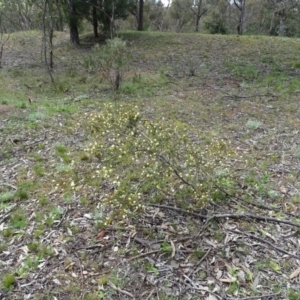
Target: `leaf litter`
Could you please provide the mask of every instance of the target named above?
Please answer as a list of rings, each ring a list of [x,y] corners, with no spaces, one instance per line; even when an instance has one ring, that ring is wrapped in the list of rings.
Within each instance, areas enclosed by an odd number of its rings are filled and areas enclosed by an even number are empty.
[[[37,129],[23,126],[20,120],[25,120],[28,109],[17,114],[15,133],[9,132],[7,114],[1,116],[4,151],[0,155],[0,193],[11,192],[15,200],[1,203],[0,222],[1,270],[15,274],[16,281],[10,290],[0,289],[1,299],[44,299],[45,294],[54,299],[84,299],[90,295],[98,299],[223,299],[286,299],[288,289],[298,290],[300,284],[299,217],[299,203],[290,201],[299,197],[297,177],[300,165],[292,153],[299,143],[296,127],[289,119],[300,111],[292,106],[297,97],[292,94],[289,108],[282,105],[282,100],[260,93],[259,101],[236,97],[235,95],[249,96],[247,89],[241,95],[239,83],[227,81],[225,85],[217,81],[225,75],[215,73],[205,75],[210,84],[205,86],[199,78],[187,78],[186,70],[180,70],[181,60],[173,59],[176,69],[169,74],[172,81],[177,82],[180,95],[173,91],[169,82],[164,92],[167,100],[171,93],[178,117],[192,125],[207,131],[207,127],[224,126],[224,132],[233,138],[236,149],[248,159],[254,156],[253,169],[259,176],[266,171],[260,168],[260,162],[268,160],[268,170],[271,174],[273,192],[268,195],[260,195],[259,184],[256,191],[247,188],[247,184],[241,186],[240,197],[226,199],[226,205],[212,202],[203,212],[194,214],[175,207],[170,203],[146,207],[138,220],[128,219],[119,224],[98,228],[95,216],[99,200],[103,195],[95,192],[86,205],[80,199],[85,193],[85,187],[66,198],[62,197],[63,193],[52,181],[56,171],[68,175],[63,156],[58,156],[54,149],[58,145],[64,145],[71,153],[80,150],[86,141],[85,132],[68,132],[67,125],[71,116],[67,114],[51,117],[46,130],[43,126]],[[186,89],[186,85],[197,85],[197,96],[204,92],[206,97],[200,100],[212,118],[205,123],[192,113],[195,103],[191,100],[194,90]],[[252,116],[262,119],[264,126],[256,129],[243,127]],[[153,107],[145,108],[145,114],[159,113],[160,107],[154,100]],[[46,165],[44,172],[33,171],[38,160]],[[159,61],[156,57],[152,64],[147,61],[145,68],[153,69],[158,68]],[[207,94],[219,101],[220,108],[213,107]],[[82,104],[81,110],[95,110],[92,104],[87,108]],[[220,57],[216,53],[213,62],[220,64]],[[22,215],[26,216],[27,222],[22,223]],[[17,135],[19,143],[13,142]],[[180,38],[188,40],[188,35]],[[281,119],[277,118],[280,110]]]

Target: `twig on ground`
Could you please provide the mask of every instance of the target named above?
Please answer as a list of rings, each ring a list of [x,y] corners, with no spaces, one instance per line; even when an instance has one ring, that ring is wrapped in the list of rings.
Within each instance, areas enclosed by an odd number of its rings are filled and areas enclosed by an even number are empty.
[[[155,289],[152,289],[146,300],[149,300],[155,291]]]
[[[234,95],[222,90],[221,88],[218,88],[207,84],[205,85],[215,90],[217,90],[226,95],[222,97],[225,98],[234,98],[235,100],[240,98],[241,99],[253,98],[258,97],[267,97],[278,98],[279,96],[275,94],[270,93],[262,94],[255,94],[247,96],[245,95]]]
[[[169,160],[168,160],[161,154],[157,155],[169,166],[173,169],[173,171],[175,174],[182,182],[191,187],[195,190],[195,187],[190,183],[183,178],[179,173],[177,169],[173,167]]]
[[[7,183],[1,181],[0,184],[0,185],[5,186],[11,187],[11,188],[15,190],[19,189],[15,186],[11,184]]]
[[[213,220],[216,219],[228,218],[233,219],[245,219],[243,218],[253,219],[259,221],[263,221],[267,222],[267,221],[271,222],[276,223],[286,224],[291,226],[300,228],[300,224],[287,220],[282,220],[270,217],[264,216],[260,216],[248,213],[234,214],[229,213],[227,214],[220,214],[209,216],[207,216],[191,212],[178,208],[165,205],[162,205],[152,204],[149,206],[156,207],[166,209],[174,210],[175,211],[180,212],[197,217],[201,219],[207,219],[206,223],[208,223]]]
[[[208,255],[210,252],[212,248],[209,248],[208,250],[203,256],[192,269],[189,273],[188,276],[189,276],[196,271],[198,267],[202,262]]]
[[[132,298],[134,298],[134,296],[130,293],[127,291],[121,289],[117,287],[111,282],[109,280],[108,285],[117,291],[128,296]]]
[[[12,206],[4,215],[0,220],[0,224],[1,224],[5,221],[6,221],[7,218],[9,218],[10,214],[17,205],[18,204],[16,204]]]
[[[44,136],[42,139],[34,141],[34,142],[27,144],[23,145],[26,146],[31,146],[35,144],[37,144],[41,142],[46,140],[47,136],[47,131],[46,133],[45,131]]]
[[[148,255],[157,253],[161,251],[162,250],[154,250],[152,251],[146,252],[136,256],[130,258],[126,261],[131,261],[137,259]]]
[[[251,234],[246,233],[235,230],[227,229],[228,231],[245,236],[249,237],[249,238],[257,240],[268,245],[272,248],[276,250],[277,251],[295,258],[298,259],[300,259],[300,255],[296,255],[280,248],[274,245],[270,242],[266,241],[266,240]]]
[[[105,250],[108,246],[107,247],[103,244],[97,244],[89,246],[85,247],[80,247],[73,250],[79,251],[77,250],[89,250],[97,248],[103,248],[100,250]]]
[[[184,280],[180,278],[180,281],[186,285],[189,289],[192,289],[200,291],[206,292],[213,295],[214,296],[219,299],[223,299],[220,296],[215,293],[204,288],[201,288],[197,287],[197,286],[187,275],[183,275],[183,277],[192,285],[188,285]]]
[[[203,215],[196,213],[186,211],[186,210],[175,207],[170,206],[166,205],[151,204],[148,206],[155,207],[165,209],[167,209],[179,212],[180,213],[182,213],[194,216],[205,220],[209,218],[208,216]]]
[[[61,218],[61,219],[57,225],[54,226],[57,228],[63,223],[63,222],[67,214],[70,210],[71,209],[66,209],[64,212],[62,217]]]
[[[271,297],[278,296],[282,293],[279,292],[278,293],[272,294],[267,294],[256,296],[251,296],[243,298],[238,299],[240,300],[245,300],[258,299],[267,298]],[[229,298],[228,300],[232,300],[231,299],[233,300],[233,298]],[[270,298],[273,299],[275,298]]]

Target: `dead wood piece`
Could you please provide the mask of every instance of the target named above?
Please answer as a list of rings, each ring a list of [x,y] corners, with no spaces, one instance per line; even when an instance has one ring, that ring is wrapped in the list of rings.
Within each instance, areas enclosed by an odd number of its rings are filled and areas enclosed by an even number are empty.
[[[58,224],[55,225],[56,228],[60,227],[60,226],[63,222],[66,217],[66,216],[70,210],[71,209],[66,209],[64,212],[62,217],[61,218],[61,219]]]
[[[3,182],[0,182],[0,185],[5,186],[7,186],[13,188],[15,190],[17,190],[17,187],[11,184]]]
[[[255,220],[260,221],[277,223],[282,224],[286,224],[291,226],[300,228],[300,224],[287,220],[282,220],[275,218],[265,216],[261,216],[248,213],[233,214],[233,213],[224,214],[220,214],[209,216],[199,214],[191,212],[175,207],[164,205],[151,204],[150,206],[160,208],[173,210],[179,212],[197,217],[201,219],[207,220],[206,223],[208,223],[213,220],[216,219],[228,218],[231,219],[242,219],[246,218]]]
[[[157,253],[161,251],[162,250],[155,250],[147,252],[146,252],[136,256],[130,258],[126,261],[131,261],[145,256]]]
[[[12,206],[4,215],[0,220],[0,224],[1,224],[7,220],[10,216],[10,214],[14,209],[17,205],[16,204]]]
[[[265,298],[276,299],[273,297],[281,295],[280,294],[280,292],[277,293],[273,294],[267,294],[256,296],[250,296],[245,298],[241,298],[238,300],[244,300],[259,299]],[[230,300],[234,298],[232,298],[227,299]]]
[[[205,220],[209,218],[208,216],[202,215],[197,213],[189,212],[185,210],[179,208],[166,205],[162,205],[152,204],[149,206],[154,207],[165,209],[167,209],[175,211],[186,214],[194,216]]]
[[[108,285],[117,291],[128,296],[132,298],[134,298],[134,296],[130,293],[127,291],[121,289],[117,287],[111,282],[109,280]]]
[[[277,251],[295,258],[298,259],[300,259],[300,255],[296,255],[278,247],[274,245],[270,242],[266,241],[266,240],[251,234],[245,233],[239,231],[233,230],[228,229],[228,231],[241,235],[246,236],[252,239],[258,240],[260,242],[266,244]]]
[[[189,276],[195,272],[196,269],[197,271],[198,265],[199,267],[202,262],[208,255],[212,249],[213,248],[209,248],[208,250],[203,256],[192,269],[189,273],[188,276],[189,274]]]

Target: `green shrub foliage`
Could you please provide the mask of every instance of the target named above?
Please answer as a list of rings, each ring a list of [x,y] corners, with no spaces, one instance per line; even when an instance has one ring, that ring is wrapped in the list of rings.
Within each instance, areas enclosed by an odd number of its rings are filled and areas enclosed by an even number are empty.
[[[93,172],[93,178],[99,180],[101,188],[107,191],[103,200],[105,205],[111,208],[111,214],[106,218],[107,223],[135,215],[150,203],[163,203],[180,207],[190,211],[202,208],[211,200],[225,199],[226,194],[223,189],[233,188],[234,183],[228,168],[229,162],[234,154],[229,144],[222,140],[213,140],[208,144],[201,143],[193,134],[193,138],[183,123],[168,121],[160,121],[143,118],[138,112],[136,107],[121,104],[117,106],[113,104],[106,104],[101,112],[88,115],[85,123],[91,135],[92,140],[85,150],[87,156],[95,158],[98,162],[97,166]]]

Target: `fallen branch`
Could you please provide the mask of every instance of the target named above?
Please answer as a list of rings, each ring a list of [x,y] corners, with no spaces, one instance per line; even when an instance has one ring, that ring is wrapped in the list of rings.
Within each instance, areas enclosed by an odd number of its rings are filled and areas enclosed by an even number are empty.
[[[0,184],[0,185],[5,186],[11,187],[11,188],[15,190],[19,189],[15,186],[11,184],[7,183],[1,181]]]
[[[188,276],[189,276],[195,272],[196,269],[197,271],[198,266],[201,264],[204,259],[206,259],[206,258],[212,249],[213,248],[209,248],[208,250],[197,263],[192,269],[189,273]]]
[[[45,131],[44,136],[42,139],[38,140],[35,141],[28,144],[23,145],[25,146],[31,146],[35,144],[37,144],[46,140],[47,138],[47,131],[46,133]]]
[[[277,251],[295,258],[298,259],[300,258],[300,255],[296,255],[289,252],[278,247],[274,245],[270,242],[266,241],[266,240],[251,234],[246,233],[235,230],[232,230],[228,229],[228,231],[241,235],[243,235],[249,237],[249,238],[257,240],[268,245]]]
[[[111,282],[109,280],[108,285],[117,291],[128,296],[132,298],[134,298],[134,296],[130,293],[117,287]]]
[[[202,215],[197,213],[189,212],[185,210],[175,207],[168,206],[166,205],[151,204],[148,206],[155,207],[165,209],[167,209],[175,211],[186,214],[194,216],[199,218],[204,219],[204,220],[209,218],[208,216]]]
[[[0,220],[0,224],[1,224],[7,220],[10,216],[10,214],[14,209],[17,205],[18,204],[16,204],[12,206],[3,216]]]
[[[164,205],[151,204],[150,206],[160,208],[173,210],[179,212],[197,217],[201,219],[207,220],[206,223],[208,223],[213,220],[216,219],[228,218],[231,219],[246,219],[246,218],[255,220],[260,221],[277,223],[282,224],[286,224],[295,227],[300,228],[300,224],[286,220],[282,220],[270,217],[264,216],[260,216],[248,213],[234,214],[229,213],[227,214],[221,214],[210,216],[203,215],[191,212],[175,207]]]
[[[280,292],[273,294],[267,294],[256,296],[251,296],[243,298],[238,299],[241,300],[245,300],[258,299],[267,298],[271,297],[269,298],[274,299],[273,297],[275,296],[279,296],[280,294]],[[227,300],[235,299],[237,298],[230,298]]]

